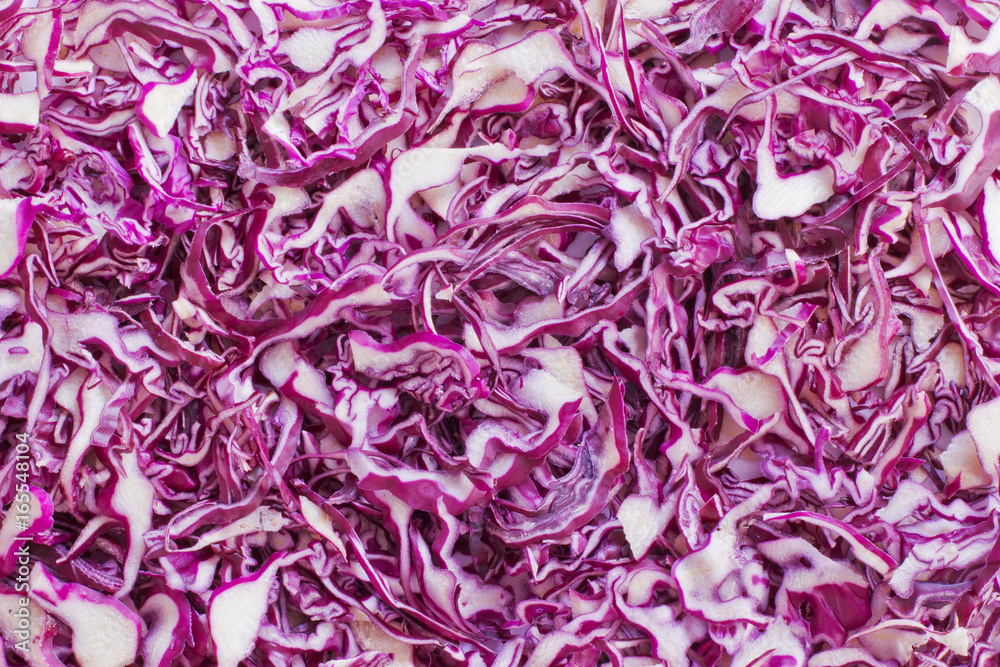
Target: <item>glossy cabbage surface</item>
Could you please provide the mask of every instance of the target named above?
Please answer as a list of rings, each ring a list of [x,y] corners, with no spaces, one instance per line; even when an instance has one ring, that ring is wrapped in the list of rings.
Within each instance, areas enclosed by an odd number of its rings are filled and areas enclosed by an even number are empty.
[[[0,629],[7,665],[193,667],[807,667],[998,666],[1000,494],[1000,2],[986,0],[0,0],[0,501]],[[19,548],[30,543],[30,646],[17,643]]]

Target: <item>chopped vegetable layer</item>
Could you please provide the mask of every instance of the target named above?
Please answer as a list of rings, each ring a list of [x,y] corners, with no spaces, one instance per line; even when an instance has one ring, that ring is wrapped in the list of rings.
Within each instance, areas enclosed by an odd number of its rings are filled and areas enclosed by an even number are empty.
[[[997,666],[1000,654],[1000,0],[0,0],[0,501],[0,666],[89,667],[808,667]]]

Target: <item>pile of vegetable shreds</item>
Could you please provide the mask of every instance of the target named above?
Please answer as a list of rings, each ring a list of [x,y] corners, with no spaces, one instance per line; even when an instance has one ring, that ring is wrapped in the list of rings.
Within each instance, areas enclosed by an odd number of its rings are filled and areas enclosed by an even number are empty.
[[[546,667],[798,667],[995,666],[1000,662],[1000,384],[1000,2],[895,0],[539,0],[4,0],[0,5],[0,423],[3,439],[0,614],[5,666]]]

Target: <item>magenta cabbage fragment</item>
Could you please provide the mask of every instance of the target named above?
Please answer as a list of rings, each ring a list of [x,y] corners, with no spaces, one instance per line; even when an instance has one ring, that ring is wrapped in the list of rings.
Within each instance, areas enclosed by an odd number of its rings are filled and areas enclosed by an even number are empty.
[[[1000,1],[987,0],[0,0],[0,578],[0,665],[41,667],[651,667],[997,667],[1000,650]]]

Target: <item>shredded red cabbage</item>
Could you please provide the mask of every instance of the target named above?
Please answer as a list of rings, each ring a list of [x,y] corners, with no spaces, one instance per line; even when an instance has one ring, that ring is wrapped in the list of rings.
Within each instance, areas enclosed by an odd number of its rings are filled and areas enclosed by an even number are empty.
[[[0,534],[0,665],[364,667],[878,667],[1000,665],[1000,39],[999,0],[0,0],[0,423],[4,445]]]

